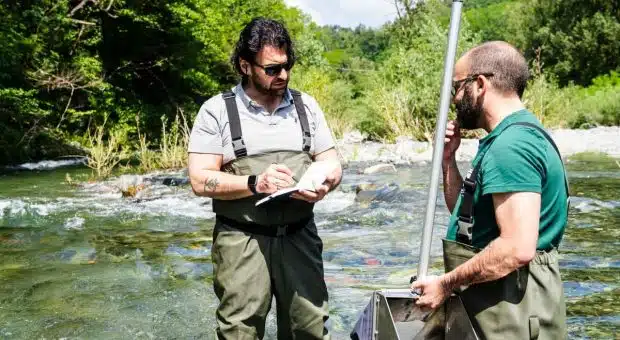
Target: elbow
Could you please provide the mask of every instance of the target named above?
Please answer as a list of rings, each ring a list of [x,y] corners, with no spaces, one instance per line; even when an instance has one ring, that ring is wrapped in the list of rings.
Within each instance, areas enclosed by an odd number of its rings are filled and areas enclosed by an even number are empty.
[[[192,192],[197,196],[202,196],[202,193],[198,190],[196,186],[192,184]]]
[[[535,246],[531,247],[527,246],[529,247],[521,247],[516,249],[514,255],[515,261],[518,265],[520,267],[524,266],[530,263],[534,258],[536,254],[536,250]]]
[[[191,186],[193,193],[197,196],[202,196],[203,194],[200,189],[198,185],[193,181],[191,181]]]
[[[207,196],[207,194],[204,190],[204,185],[200,181],[196,179],[191,177],[191,174],[190,176],[190,182],[193,193],[197,196]]]

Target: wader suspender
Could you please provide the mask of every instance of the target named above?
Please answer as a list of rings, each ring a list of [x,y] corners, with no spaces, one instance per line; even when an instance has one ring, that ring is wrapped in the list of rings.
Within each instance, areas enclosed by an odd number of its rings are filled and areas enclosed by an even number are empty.
[[[225,91],[222,96],[225,101],[229,122],[232,144],[236,158],[247,156],[247,150],[243,140],[238,108],[236,103],[235,94],[231,91]],[[308,152],[310,151],[311,143],[311,136],[307,117],[304,105],[301,98],[301,93],[295,90],[290,90],[298,115],[302,129],[303,147],[303,151]]]
[[[311,143],[311,137],[308,120],[306,115],[305,106],[302,100],[301,94],[298,90],[289,90],[293,97],[294,104],[299,118],[302,130],[303,146],[303,151],[308,152],[310,151]]]
[[[461,188],[461,203],[457,220],[458,224],[457,241],[466,244],[471,245],[472,241],[472,235],[474,211],[474,196],[477,185],[477,176],[486,152],[480,157],[480,158],[476,166],[468,172],[467,176],[463,180],[463,184]],[[507,126],[506,129],[512,126],[518,125],[531,127],[536,129],[542,133],[544,137],[548,140],[556,151],[561,161],[562,158],[559,150],[553,140],[545,130],[534,124],[527,122],[517,122]],[[569,185],[566,172],[564,175],[567,198],[567,203],[568,205],[570,200],[569,191]]]

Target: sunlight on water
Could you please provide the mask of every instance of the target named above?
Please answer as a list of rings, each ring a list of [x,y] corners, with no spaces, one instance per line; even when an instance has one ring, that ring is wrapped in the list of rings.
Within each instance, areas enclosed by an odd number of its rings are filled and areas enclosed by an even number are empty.
[[[161,183],[166,176],[180,177],[183,173],[161,174],[141,177],[147,188],[138,198],[122,198],[119,178],[96,183],[86,183],[84,170],[57,170],[38,173],[21,172],[0,178],[0,241],[0,338],[19,339],[44,338],[212,338],[217,302],[212,287],[211,243],[214,214],[209,199],[196,197],[188,186],[166,186]],[[346,338],[375,288],[407,288],[410,276],[416,272],[430,169],[429,165],[398,166],[396,173],[363,175],[364,164],[352,164],[346,171],[341,187],[315,207],[317,226],[323,239],[325,276],[330,296],[330,327],[336,340]],[[593,173],[572,170],[571,177],[584,181],[576,183],[569,226],[561,248],[564,287],[568,302],[570,338],[611,337],[620,330],[620,309],[618,295],[620,284],[620,261],[617,250],[620,245],[620,175],[612,170]],[[431,273],[440,273],[441,238],[445,235],[449,214],[439,195],[432,248]],[[268,317],[267,339],[276,337],[274,310]],[[65,184],[66,172],[84,182]]]

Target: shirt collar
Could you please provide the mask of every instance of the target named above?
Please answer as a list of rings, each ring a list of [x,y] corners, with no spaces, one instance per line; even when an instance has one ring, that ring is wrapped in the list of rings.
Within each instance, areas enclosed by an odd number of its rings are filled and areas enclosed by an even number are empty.
[[[484,144],[485,142],[494,138],[506,129],[509,125],[518,120],[525,115],[532,114],[526,109],[522,109],[514,112],[505,117],[489,134],[480,140],[480,145]]]
[[[241,83],[239,83],[233,88],[233,92],[240,97],[245,106],[249,109],[251,108],[256,109],[262,108],[262,106],[248,96],[243,87]],[[289,106],[293,104],[293,98],[291,93],[288,87],[285,92],[284,97],[281,103],[276,110],[282,108]]]

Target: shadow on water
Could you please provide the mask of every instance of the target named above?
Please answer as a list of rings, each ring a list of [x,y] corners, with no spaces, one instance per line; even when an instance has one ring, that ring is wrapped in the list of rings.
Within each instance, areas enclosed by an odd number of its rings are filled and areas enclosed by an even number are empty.
[[[217,301],[213,293],[211,255],[213,215],[208,199],[194,197],[188,186],[168,187],[155,180],[151,186],[151,198],[143,200],[122,199],[114,180],[102,183],[66,184],[67,176],[77,181],[85,181],[89,175],[81,168],[35,172],[20,172],[0,177],[0,338],[19,339],[42,338],[181,338],[185,339],[212,338]],[[407,288],[410,275],[415,274],[426,204],[427,184],[430,169],[428,165],[397,166],[397,173],[363,174],[364,164],[354,164],[347,169],[341,188],[316,206],[317,224],[324,243],[325,278],[330,293],[330,327],[336,339],[346,338],[375,288]],[[620,261],[617,250],[620,242],[620,172],[608,163],[587,160],[569,161],[573,201],[569,226],[561,246],[562,272],[568,308],[570,338],[610,338],[620,331]],[[441,238],[445,233],[449,215],[439,196],[432,248],[431,273],[441,273]],[[274,311],[268,318],[267,338],[276,338]]]

